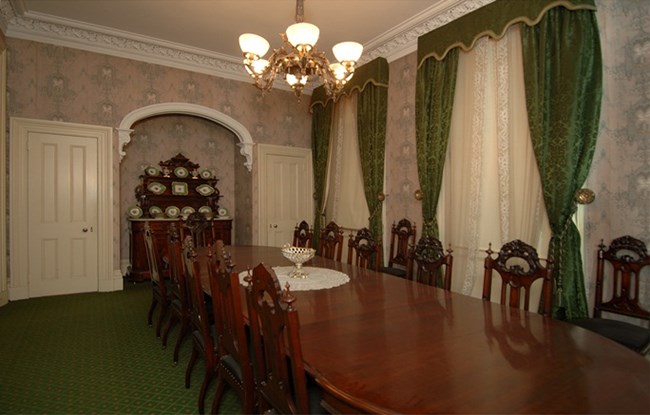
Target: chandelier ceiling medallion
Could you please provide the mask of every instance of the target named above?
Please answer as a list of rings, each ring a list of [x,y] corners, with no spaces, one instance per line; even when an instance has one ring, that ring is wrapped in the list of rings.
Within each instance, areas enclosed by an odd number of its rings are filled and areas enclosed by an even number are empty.
[[[263,58],[270,46],[268,41],[261,36],[250,33],[242,34],[239,38],[239,43],[244,56],[243,62],[248,73],[253,77],[256,86],[264,92],[268,91],[272,86],[276,77],[281,75],[291,87],[299,100],[307,83],[319,79],[324,85],[327,94],[336,99],[344,86],[352,77],[354,72],[356,63],[362,54],[363,46],[356,42],[340,42],[331,49],[338,62],[330,64],[324,52],[315,49],[319,34],[319,28],[312,24],[304,22],[303,0],[297,0],[295,23],[289,26],[284,33],[279,34],[284,43],[280,48],[274,49],[268,60]]]

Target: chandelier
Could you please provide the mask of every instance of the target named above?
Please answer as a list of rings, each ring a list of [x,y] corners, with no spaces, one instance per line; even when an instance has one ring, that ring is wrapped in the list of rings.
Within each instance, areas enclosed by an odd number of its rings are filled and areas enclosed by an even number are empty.
[[[270,46],[267,40],[260,36],[250,33],[242,34],[239,38],[239,44],[244,56],[244,65],[247,71],[253,77],[256,86],[264,92],[268,91],[272,86],[277,75],[283,77],[299,99],[307,83],[319,79],[323,84],[327,94],[336,99],[347,82],[352,78],[356,63],[360,57],[364,47],[356,42],[342,42],[335,45],[332,50],[338,62],[330,63],[324,53],[315,49],[319,34],[319,28],[312,24],[304,22],[303,0],[297,0],[295,23],[289,26],[284,33],[279,34],[284,44],[279,48],[274,50],[268,59],[263,59]]]

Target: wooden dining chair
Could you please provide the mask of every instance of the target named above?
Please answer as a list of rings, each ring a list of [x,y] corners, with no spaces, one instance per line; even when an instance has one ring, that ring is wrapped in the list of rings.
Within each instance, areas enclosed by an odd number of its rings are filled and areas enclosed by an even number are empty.
[[[248,414],[253,412],[255,405],[255,386],[242,307],[239,277],[237,273],[227,269],[224,261],[218,259],[224,256],[223,243],[217,243],[215,250],[215,255],[209,256],[208,271],[210,290],[214,306],[215,337],[218,346],[217,379],[217,385],[211,413],[216,414],[219,409],[227,385],[236,392],[243,404],[243,413]]]
[[[343,238],[343,231],[335,222],[331,221],[326,227],[321,230],[316,254],[326,258],[335,260],[340,262],[342,256]]]
[[[211,317],[206,306],[206,300],[200,279],[201,267],[196,255],[191,236],[187,236],[183,243],[183,257],[188,284],[190,290],[192,307],[191,314],[193,344],[190,359],[187,366],[185,376],[185,387],[189,388],[191,384],[191,373],[198,359],[202,358],[205,365],[204,375],[198,398],[198,410],[200,414],[204,414],[205,404],[205,396],[210,385],[216,374],[217,350],[213,334],[213,328],[210,323]]]
[[[162,346],[166,346],[168,337],[171,330],[176,323],[180,323],[180,327],[173,354],[173,361],[175,365],[178,361],[181,344],[190,336],[191,318],[191,313],[192,309],[185,270],[184,268],[179,223],[172,222],[169,226],[168,233],[167,255],[171,281],[170,288],[170,315],[167,326],[163,335]]]
[[[286,414],[303,414],[321,411],[319,390],[315,384],[308,388],[300,340],[298,311],[293,307],[296,299],[291,293],[288,283],[282,291],[276,273],[269,267],[262,263],[255,267],[246,278],[247,283],[246,292],[251,338],[254,375],[259,404],[259,414],[270,410]]]
[[[162,260],[159,249],[156,245],[156,241],[151,228],[147,221],[144,226],[144,230],[143,235],[145,243],[145,250],[150,273],[152,289],[152,302],[149,309],[147,319],[149,327],[153,325],[153,314],[157,305],[160,304],[160,310],[157,321],[155,331],[157,337],[161,337],[161,332],[163,323],[169,311],[170,305],[169,282],[160,271],[162,267]]]
[[[650,267],[650,259],[645,242],[627,235],[613,240],[607,248],[601,240],[597,254],[595,299],[593,313],[593,318],[571,320],[572,323],[589,330],[598,333],[631,349],[642,354],[646,354],[650,348],[650,329],[647,324],[650,320],[650,312],[639,305],[641,278],[650,274],[642,272],[646,267]],[[624,321],[603,317],[603,313],[611,313],[643,320],[646,327]],[[610,293],[608,299],[604,296],[606,292]]]
[[[183,228],[183,236],[191,235],[194,247],[205,247],[214,243],[215,239],[214,230],[211,219],[208,219],[202,212],[193,212],[184,219]]]
[[[434,286],[450,291],[453,265],[453,259],[451,247],[444,251],[441,242],[436,238],[429,235],[422,236],[417,244],[411,248],[408,256],[407,271],[407,279]],[[442,272],[444,268],[444,275]]]
[[[513,240],[503,245],[497,256],[493,257],[490,243],[484,263],[484,271],[483,300],[491,301],[492,276],[494,270],[502,278],[500,303],[511,307],[520,308],[522,293],[524,300],[524,310],[530,311],[530,296],[532,283],[542,278],[541,315],[550,316],[552,309],[552,261],[548,259],[545,268],[541,263],[536,250],[531,246],[520,240]]]
[[[296,226],[294,230],[293,241],[292,245],[298,247],[306,247],[311,248],[313,245],[313,231],[307,222],[303,220]]]
[[[382,261],[382,247],[381,242],[377,241],[371,231],[367,228],[363,228],[356,232],[356,235],[350,234],[348,244],[348,264],[353,264],[365,268],[370,268],[378,272]]]
[[[380,272],[388,273],[403,278],[407,277],[408,271],[409,253],[416,240],[416,224],[405,218],[393,224],[391,230],[391,237],[388,262],[387,267],[382,267]]]

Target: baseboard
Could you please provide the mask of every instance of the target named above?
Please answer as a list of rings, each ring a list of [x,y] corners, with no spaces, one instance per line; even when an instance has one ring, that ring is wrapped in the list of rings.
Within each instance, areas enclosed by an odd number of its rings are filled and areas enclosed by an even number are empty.
[[[110,280],[104,280],[99,282],[98,291],[103,292],[120,291],[124,289],[124,281],[123,276],[121,270],[118,269],[113,271],[113,278]]]

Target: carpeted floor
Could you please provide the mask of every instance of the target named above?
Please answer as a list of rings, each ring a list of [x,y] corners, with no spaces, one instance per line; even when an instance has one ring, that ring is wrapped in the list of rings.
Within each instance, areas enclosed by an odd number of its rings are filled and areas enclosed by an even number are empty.
[[[125,283],[125,290],[120,292],[79,294],[37,298],[12,302],[0,309],[0,413],[13,414],[186,414],[197,413],[197,397],[203,374],[203,364],[200,360],[194,368],[190,390],[184,387],[184,373],[191,350],[191,338],[184,343],[178,366],[172,366],[172,355],[178,327],[170,335],[168,347],[163,350],[153,328],[147,325],[146,316],[151,300],[151,289],[148,283],[136,284]],[[229,389],[220,408],[220,413],[241,413],[241,406],[235,394]],[[206,410],[210,409],[215,387],[214,382],[206,398]]]

